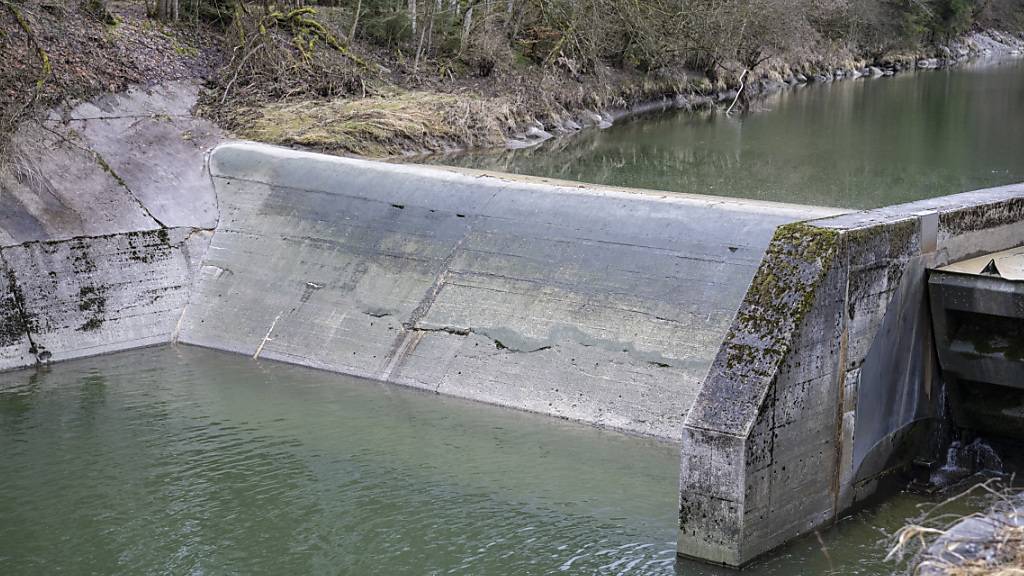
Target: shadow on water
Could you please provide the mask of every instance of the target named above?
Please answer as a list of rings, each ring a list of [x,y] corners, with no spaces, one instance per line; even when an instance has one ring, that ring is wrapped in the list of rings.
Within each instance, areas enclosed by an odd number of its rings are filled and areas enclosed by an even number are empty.
[[[675,111],[633,118],[602,131],[591,130],[530,149],[427,158],[426,162],[622,186],[838,207],[867,208],[1024,181],[1024,165],[1019,161],[1024,137],[1024,58],[977,64],[944,70],[909,73],[891,78],[851,80],[784,90],[762,103],[756,112],[728,117],[723,113]]]

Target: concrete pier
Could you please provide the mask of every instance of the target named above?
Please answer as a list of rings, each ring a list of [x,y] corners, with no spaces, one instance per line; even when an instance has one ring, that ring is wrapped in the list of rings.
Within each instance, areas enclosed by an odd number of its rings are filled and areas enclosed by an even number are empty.
[[[876,491],[880,479],[908,464],[929,420],[938,417],[941,385],[926,297],[926,270],[983,253],[1019,246],[1024,235],[1024,186],[1018,185],[967,193],[779,227],[686,419],[682,442],[679,554],[734,566],[742,565],[792,538],[837,519],[842,512]]]

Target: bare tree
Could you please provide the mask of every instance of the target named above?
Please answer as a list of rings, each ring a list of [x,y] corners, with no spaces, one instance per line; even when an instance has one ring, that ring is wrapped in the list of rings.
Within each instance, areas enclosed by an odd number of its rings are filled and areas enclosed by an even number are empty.
[[[179,0],[156,0],[156,4],[154,12],[154,16],[158,19],[171,22],[178,21],[180,14]]]

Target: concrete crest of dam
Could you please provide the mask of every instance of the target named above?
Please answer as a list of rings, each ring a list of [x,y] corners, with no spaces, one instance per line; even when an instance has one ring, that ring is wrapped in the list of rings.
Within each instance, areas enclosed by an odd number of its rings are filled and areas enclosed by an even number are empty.
[[[940,416],[940,383],[926,301],[926,270],[983,253],[1014,248],[1024,240],[1024,185],[995,188],[863,212],[565,183],[453,169],[387,164],[226,140],[212,125],[189,114],[198,88],[182,83],[104,97],[20,128],[11,161],[0,175],[0,369],[11,369],[137,347],[178,342],[329,370],[681,442],[679,554],[736,566],[829,521],[876,491],[879,479],[909,461],[923,422]]]

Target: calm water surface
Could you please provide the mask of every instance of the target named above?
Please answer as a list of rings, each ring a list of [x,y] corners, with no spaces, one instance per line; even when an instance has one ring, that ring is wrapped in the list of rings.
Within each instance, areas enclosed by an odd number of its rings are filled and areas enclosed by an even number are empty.
[[[592,130],[531,149],[499,153],[430,158],[431,162],[604,184],[850,208],[869,208],[980,188],[1024,181],[1024,59],[975,64],[946,70],[909,73],[890,78],[849,80],[785,90],[757,106],[757,112],[728,117],[722,112],[689,113],[678,111],[624,121],[604,131]]]
[[[0,374],[0,573],[8,576],[24,574],[656,574],[712,575],[730,572],[675,561],[676,494],[678,453],[675,445],[318,371],[183,346],[153,348],[55,365],[46,369]],[[902,496],[847,519],[821,535],[829,555],[816,537],[805,538],[742,574],[791,576],[798,574],[892,574],[893,566],[882,562],[884,538],[918,512],[919,498]]]

